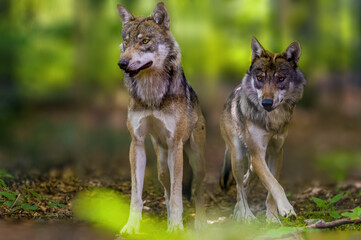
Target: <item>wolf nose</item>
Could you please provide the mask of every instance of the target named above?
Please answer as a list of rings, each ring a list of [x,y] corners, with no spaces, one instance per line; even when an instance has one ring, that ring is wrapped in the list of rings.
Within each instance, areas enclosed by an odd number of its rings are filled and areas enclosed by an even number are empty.
[[[121,59],[118,63],[119,68],[124,70],[128,67],[129,61],[125,60],[126,59]]]
[[[273,100],[271,99],[263,99],[262,102],[262,106],[263,106],[265,110],[269,111],[272,110]]]

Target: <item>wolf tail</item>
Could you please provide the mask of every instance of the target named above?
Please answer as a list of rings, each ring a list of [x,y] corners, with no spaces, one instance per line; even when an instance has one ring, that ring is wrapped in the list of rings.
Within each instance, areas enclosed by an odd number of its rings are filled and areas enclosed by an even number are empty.
[[[232,181],[232,174],[231,176],[232,169],[231,160],[228,148],[227,146],[224,155],[224,159],[222,165],[220,177],[220,186],[222,190],[227,191],[228,191],[230,184]]]
[[[244,176],[243,181],[243,185],[246,192],[247,192],[249,188],[249,184],[253,179],[253,178],[252,174],[251,169],[248,169],[245,175]]]
[[[256,183],[258,178],[254,172],[253,168],[250,162],[248,164],[248,169],[245,175],[244,176],[243,181],[243,185],[245,190],[247,194],[250,192],[250,185],[254,185],[255,181]]]
[[[220,182],[220,186],[222,190],[227,191],[234,180],[232,173],[231,175],[232,169],[231,160],[228,148],[226,148],[224,156],[224,158],[221,171]],[[249,186],[256,178],[255,174],[254,173],[250,162],[249,161],[247,171],[243,178],[243,185],[245,190],[248,191],[250,190]]]

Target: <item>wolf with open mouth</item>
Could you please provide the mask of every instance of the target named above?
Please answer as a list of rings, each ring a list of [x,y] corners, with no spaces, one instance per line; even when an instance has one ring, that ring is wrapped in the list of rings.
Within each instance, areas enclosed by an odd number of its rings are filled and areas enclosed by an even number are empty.
[[[128,221],[120,233],[130,234],[139,232],[139,228],[143,204],[142,195],[146,157],[144,143],[146,135],[150,135],[157,156],[158,168],[158,178],[164,188],[168,215],[168,231],[183,229],[182,214],[183,209],[182,200],[183,150],[187,157],[192,169],[195,183],[194,196],[196,208],[195,226],[200,227],[205,221],[205,213],[203,205],[203,180],[205,173],[205,163],[203,151],[205,139],[205,121],[196,94],[188,83],[183,72],[180,62],[181,57],[179,47],[169,30],[170,22],[168,13],[163,3],[158,3],[150,17],[134,17],[124,6],[118,5],[118,11],[123,24],[122,33],[123,42],[120,46],[121,52],[121,58],[117,65],[125,72],[124,77],[125,84],[129,90],[130,98],[128,109],[127,125],[132,138],[129,157],[130,158],[132,187],[130,213]]]

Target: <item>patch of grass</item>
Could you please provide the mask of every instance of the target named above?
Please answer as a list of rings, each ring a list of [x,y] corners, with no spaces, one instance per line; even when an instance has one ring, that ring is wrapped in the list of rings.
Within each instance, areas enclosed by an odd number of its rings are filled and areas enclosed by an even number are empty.
[[[13,214],[19,211],[38,211],[40,202],[48,201],[49,196],[42,196],[38,193],[32,189],[27,188],[23,187],[23,191],[16,192],[9,189],[4,179],[7,178],[15,178],[4,169],[0,169],[0,209],[4,209],[6,213]],[[58,207],[62,208],[66,205],[61,204],[57,201],[53,200],[49,200],[50,202],[48,205],[51,207]]]
[[[344,194],[345,193],[339,193],[328,201],[319,198],[313,197],[312,198],[315,203],[316,203],[317,207],[318,207],[325,211],[329,213],[329,216],[333,219],[337,219],[341,218],[341,215],[335,209],[335,208],[334,204],[339,201],[340,201]]]
[[[54,200],[50,200],[51,203],[47,204],[51,207],[55,207],[64,208],[67,206],[64,204],[59,203],[59,201]]]

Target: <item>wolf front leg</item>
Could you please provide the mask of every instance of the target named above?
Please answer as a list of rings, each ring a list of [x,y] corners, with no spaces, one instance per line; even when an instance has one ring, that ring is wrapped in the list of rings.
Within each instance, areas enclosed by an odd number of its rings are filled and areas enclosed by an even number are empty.
[[[182,186],[183,164],[183,143],[181,139],[169,145],[168,151],[168,164],[170,176],[170,191],[169,210],[170,212],[168,222],[168,231],[173,232],[179,230],[183,230],[182,214],[183,210],[182,195]]]
[[[279,214],[283,216],[288,217],[292,215],[296,215],[292,206],[287,199],[286,195],[283,189],[276,179],[269,170],[265,162],[264,158],[263,158],[259,155],[255,154],[251,154],[252,162],[253,167],[257,175],[258,175],[266,189],[271,193],[273,198],[276,202]]]
[[[288,217],[292,215],[296,215],[292,206],[287,199],[286,195],[283,188],[278,182],[269,169],[267,165],[265,160],[266,156],[266,152],[270,138],[269,134],[263,129],[257,126],[253,125],[248,125],[246,133],[247,145],[250,154],[252,166],[255,172],[266,188],[272,195],[273,198],[277,205],[278,213],[283,216]]]
[[[277,137],[273,137],[270,141],[268,145],[266,156],[267,164],[270,171],[278,181],[280,175],[283,161],[283,146],[287,135],[287,131],[282,135],[277,135]],[[279,223],[280,221],[278,217],[278,212],[277,205],[275,200],[270,192],[268,192],[266,203],[267,210],[266,212],[267,220],[270,222],[274,222]]]
[[[280,174],[282,165],[283,157],[283,149],[276,149],[278,150],[269,147],[269,150],[267,154],[267,158],[268,166],[271,172],[278,181]],[[272,192],[268,192],[266,203],[267,210],[266,213],[267,220],[270,222],[274,222],[278,223],[279,222],[277,206],[276,202],[271,193]]]
[[[132,186],[131,193],[131,198],[130,211],[128,221],[121,231],[121,234],[130,234],[139,233],[140,223],[142,216],[142,209],[143,205],[142,198],[142,194],[144,178],[146,162],[146,158],[144,146],[144,140],[137,139],[133,137],[130,148],[130,152],[129,157],[130,157],[131,175],[131,182]]]

